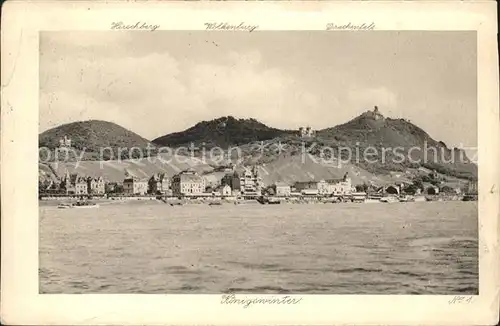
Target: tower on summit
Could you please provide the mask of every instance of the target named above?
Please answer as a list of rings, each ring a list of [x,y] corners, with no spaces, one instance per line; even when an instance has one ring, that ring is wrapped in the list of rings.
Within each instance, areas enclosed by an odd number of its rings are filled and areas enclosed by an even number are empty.
[[[62,148],[70,148],[71,146],[71,138],[70,138],[65,135],[63,139],[62,137],[59,141],[59,147]]]

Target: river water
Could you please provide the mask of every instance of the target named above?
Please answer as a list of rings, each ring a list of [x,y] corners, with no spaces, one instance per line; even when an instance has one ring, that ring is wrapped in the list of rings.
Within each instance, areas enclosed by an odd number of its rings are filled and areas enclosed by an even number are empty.
[[[41,293],[284,293],[319,294],[478,294],[478,251],[477,202],[428,202],[381,204],[345,204],[227,205],[217,206],[199,205],[171,206],[153,201],[105,205],[91,209],[58,209],[54,207],[40,207],[39,273]]]

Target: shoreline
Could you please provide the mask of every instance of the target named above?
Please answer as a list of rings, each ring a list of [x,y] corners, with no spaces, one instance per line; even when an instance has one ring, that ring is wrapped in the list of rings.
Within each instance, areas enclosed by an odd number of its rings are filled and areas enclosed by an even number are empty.
[[[275,206],[276,205],[300,205],[323,204],[335,205],[348,204],[355,204],[359,205],[366,204],[404,204],[424,202],[454,202],[458,201],[463,202],[462,198],[438,198],[431,200],[427,200],[423,197],[413,201],[395,201],[389,203],[375,200],[371,200],[362,202],[350,201],[337,202],[326,200],[299,199],[285,200],[281,200],[276,203],[262,203],[257,200],[241,200],[214,198],[206,199],[181,199],[175,198],[164,200],[153,197],[131,197],[129,198],[98,198],[89,200],[90,202],[102,205],[143,204],[154,204],[170,206],[198,205],[217,206],[225,206],[230,205],[234,206],[249,205]],[[74,202],[78,200],[74,198],[52,198],[50,199],[39,200],[39,207],[46,207],[57,206],[61,204]]]

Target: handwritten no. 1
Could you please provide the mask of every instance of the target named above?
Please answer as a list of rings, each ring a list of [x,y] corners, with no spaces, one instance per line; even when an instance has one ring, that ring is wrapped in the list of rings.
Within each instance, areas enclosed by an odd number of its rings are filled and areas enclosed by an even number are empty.
[[[450,304],[468,304],[472,303],[474,296],[455,296],[455,297],[447,302]]]

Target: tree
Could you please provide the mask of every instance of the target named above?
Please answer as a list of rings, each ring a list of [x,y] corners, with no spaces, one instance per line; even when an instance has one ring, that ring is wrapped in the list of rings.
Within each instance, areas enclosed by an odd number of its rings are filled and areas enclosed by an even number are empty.
[[[416,193],[419,188],[415,183],[413,184],[407,185],[403,190],[404,192],[408,194],[413,195]]]
[[[418,189],[419,189],[423,190],[424,188],[423,181],[419,179],[415,179],[417,180],[414,180],[413,185]]]
[[[441,184],[442,183],[438,180],[434,180],[430,181],[431,184],[435,186],[437,186]]]
[[[455,193],[455,190],[449,186],[443,186],[440,190],[440,192],[449,194],[454,193]]]
[[[357,192],[364,192],[366,193],[368,191],[369,187],[369,185],[365,183],[364,183],[360,185],[356,185],[355,187]]]
[[[427,175],[423,175],[425,176],[421,177],[421,180],[424,182],[432,182],[433,180],[434,179],[430,177],[432,176]]]

